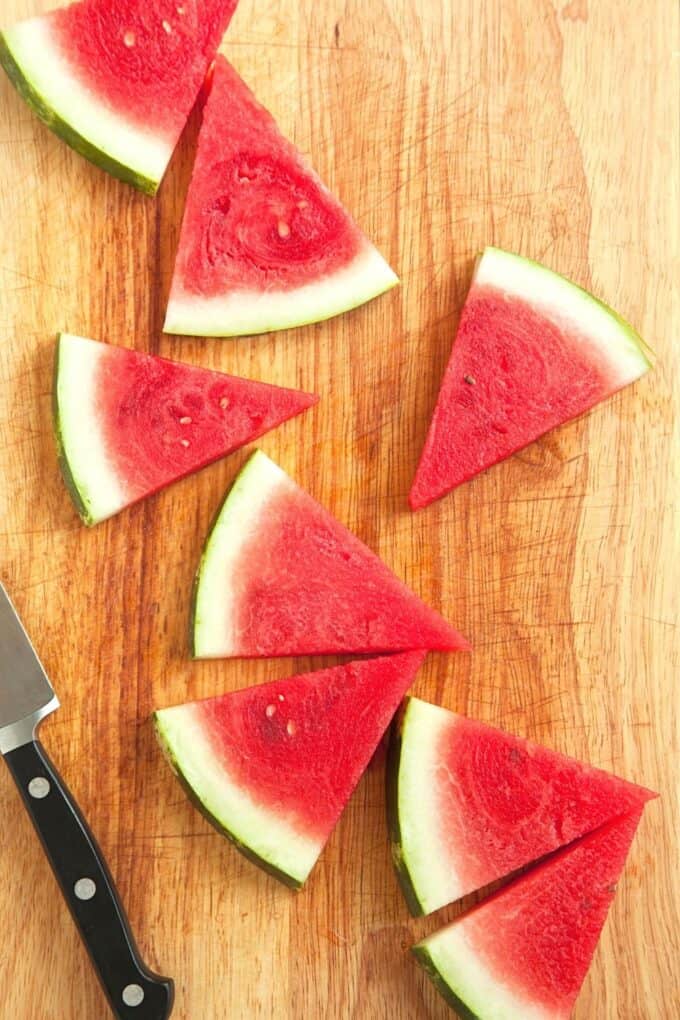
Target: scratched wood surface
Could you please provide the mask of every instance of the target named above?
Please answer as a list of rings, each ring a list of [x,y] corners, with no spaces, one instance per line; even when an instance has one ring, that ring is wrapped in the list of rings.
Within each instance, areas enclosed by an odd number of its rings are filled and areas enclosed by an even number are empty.
[[[209,520],[245,455],[235,455],[90,532],[78,523],[58,474],[49,422],[53,334],[65,329],[256,378],[319,391],[319,408],[264,438],[261,445],[473,640],[472,656],[431,656],[414,691],[658,789],[664,798],[648,807],[575,1017],[579,1020],[670,1020],[678,1016],[678,739],[677,718],[680,453],[677,418],[680,36],[677,4],[644,0],[633,9],[614,0],[325,0],[242,0],[224,50],[400,272],[401,289],[334,322],[269,337],[220,342],[163,337],[161,327],[197,126],[194,117],[157,199],[151,201],[89,166],[38,124],[3,78],[0,88],[0,569],[63,699],[63,709],[44,727],[43,738],[79,798],[108,856],[145,955],[178,983],[175,1015],[182,1020],[336,1018],[340,1020],[443,1020],[448,1010],[410,960],[407,947],[457,911],[419,922],[410,920],[391,872],[383,816],[383,767],[378,760],[362,782],[305,891],[294,896],[245,861],[191,809],[157,751],[149,722],[151,709],[277,677],[317,662],[189,663],[185,638],[189,587]],[[478,249],[489,241],[538,258],[602,296],[639,327],[660,358],[654,373],[577,423],[568,425],[416,517],[404,503]],[[0,769],[1,1020],[104,1020],[105,1004],[8,776]],[[2,0],[3,25],[42,9],[41,0]]]

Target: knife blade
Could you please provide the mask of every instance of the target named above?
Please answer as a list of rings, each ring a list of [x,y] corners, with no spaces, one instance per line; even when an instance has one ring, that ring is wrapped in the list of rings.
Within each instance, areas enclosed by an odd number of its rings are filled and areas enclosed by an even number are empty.
[[[119,1020],[166,1020],[173,1009],[174,982],[155,973],[142,961],[119,896],[103,855],[76,803],[36,736],[39,727],[44,718],[59,707],[58,698],[2,584],[0,584],[0,751],[18,788],[99,978],[114,1016]]]
[[[4,754],[29,741],[41,720],[59,707],[59,701],[40,661],[3,586],[0,583],[0,753]]]

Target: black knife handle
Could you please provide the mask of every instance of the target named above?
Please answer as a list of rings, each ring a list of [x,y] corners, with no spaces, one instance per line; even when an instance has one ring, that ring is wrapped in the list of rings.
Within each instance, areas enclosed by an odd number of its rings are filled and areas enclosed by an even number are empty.
[[[141,959],[118,894],[102,853],[68,789],[39,742],[35,740],[5,754],[5,760],[21,793],[22,797],[106,994],[115,1017],[121,1020],[165,1020],[171,1013],[174,996],[173,982],[152,972]]]

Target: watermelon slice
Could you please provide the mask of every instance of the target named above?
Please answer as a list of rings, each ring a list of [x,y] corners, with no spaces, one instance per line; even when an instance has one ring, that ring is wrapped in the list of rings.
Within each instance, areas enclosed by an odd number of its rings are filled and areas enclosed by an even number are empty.
[[[585,291],[539,264],[494,248],[487,248],[479,258],[409,498],[411,509],[423,508],[481,471],[507,457],[551,429],[583,413],[648,371],[650,365],[642,339],[622,318]]]
[[[210,94],[205,107],[196,160],[187,199],[165,325],[165,332],[197,335],[226,336],[262,333],[326,319],[368,301],[398,283],[395,274],[290,142],[283,137],[270,114],[258,102],[225,58],[217,57]]]
[[[152,195],[156,191],[219,44],[239,0],[81,0],[66,7],[23,21],[0,34],[0,61],[17,89],[40,118],[76,151],[119,178]]]
[[[318,402],[315,395],[247,380],[67,334],[60,334],[55,353],[54,424],[62,472],[78,511],[86,524],[95,524],[115,514],[127,506],[240,447]]]
[[[415,915],[429,913],[521,868],[620,815],[640,809],[655,793],[548,749],[415,698],[410,698],[394,724],[390,743],[387,786],[388,817],[395,865],[408,905]]]
[[[641,815],[639,810],[615,820],[564,849],[495,894],[445,928],[414,947],[413,952],[446,1000],[463,1017],[473,1020],[567,1020],[586,975]]]
[[[419,649],[467,650],[468,642],[436,613],[426,606],[362,543],[260,451],[256,451],[237,478],[220,511],[206,543],[196,579],[192,613],[193,655],[198,658],[297,656],[311,654],[373,653]]]
[[[154,718],[159,738],[172,766],[200,809],[246,856],[290,886],[298,888],[305,882],[399,703],[426,655],[422,651],[355,662],[253,687],[219,697],[158,711]]]

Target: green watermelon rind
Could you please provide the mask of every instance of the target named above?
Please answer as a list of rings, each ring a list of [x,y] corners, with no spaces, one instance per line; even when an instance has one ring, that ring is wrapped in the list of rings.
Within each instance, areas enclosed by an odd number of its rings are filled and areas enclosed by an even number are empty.
[[[412,880],[409,868],[405,860],[403,848],[399,806],[399,777],[402,749],[403,728],[411,698],[407,696],[392,722],[388,747],[385,778],[386,784],[386,798],[387,820],[392,860],[398,880],[409,910],[414,917],[424,916],[427,912],[420,900]]]
[[[436,781],[432,772],[437,763],[435,756],[440,727],[448,727],[454,717],[447,709],[409,695],[404,701],[391,732],[386,775],[386,801],[391,854],[398,880],[410,911],[415,916],[427,916],[464,895],[455,859],[450,856],[450,848],[440,846],[436,821],[440,807],[436,800]],[[429,824],[422,825],[422,818],[429,819]]]
[[[14,52],[11,41],[11,30],[0,33],[0,62],[16,90],[43,123],[75,151],[92,163],[124,182],[151,196],[156,194],[161,181],[150,177],[121,162],[90,141],[80,133],[52,107],[48,97],[41,94],[33,85]]]
[[[450,1007],[456,1011],[462,1020],[482,1020],[480,1015],[472,1011],[449,984],[439,969],[426,945],[419,944],[411,948],[411,952],[432,983]]]
[[[245,536],[244,522],[249,521],[252,528],[254,524],[257,494],[267,497],[276,481],[288,479],[285,473],[260,450],[255,450],[236,477],[215,515],[207,536],[194,580],[189,619],[191,657],[195,659],[204,658],[218,658],[228,656],[232,651],[223,647],[206,650],[205,635],[213,632],[213,627],[205,624],[205,613],[209,605],[220,606],[220,614],[225,620],[228,616],[228,609],[224,606],[225,594],[224,578],[230,577],[225,562],[225,549],[236,555]],[[218,562],[219,583],[214,598],[210,599],[210,593],[213,589],[208,576],[212,566]]]
[[[253,291],[247,290],[209,297],[186,293],[170,295],[163,331],[170,334],[227,338],[262,334],[279,330],[290,329],[324,321],[355,309],[388,291],[399,283],[399,279],[381,254],[368,242],[348,265],[316,281],[312,280],[298,287],[287,290]]]
[[[163,710],[152,714],[152,720],[158,741],[169,765],[191,802],[212,826],[231,843],[249,861],[294,891],[299,891],[304,885],[308,875],[303,878],[299,878],[279,868],[270,861],[258,854],[240,838],[232,830],[215,812],[208,807],[188,778],[173,748],[173,743],[163,722]]]
[[[84,524],[91,526],[97,523],[85,496],[85,491],[77,480],[68,456],[67,445],[64,436],[63,420],[59,397],[60,373],[60,365],[62,349],[62,339],[64,334],[58,332],[53,370],[52,409],[53,432],[56,444],[58,461],[62,476],[68,492],[77,511]]]
[[[586,322],[590,311],[591,325],[596,323],[601,326],[607,323],[615,325],[612,339],[623,345],[617,353],[610,344],[597,344],[613,362],[620,361],[623,353],[636,364],[636,370],[626,381],[634,381],[653,367],[653,352],[632,325],[612,308],[579,285],[537,261],[493,246],[487,246],[478,256],[476,262],[473,283],[478,282],[483,269],[491,264],[498,269],[498,275],[492,273],[484,282],[500,287],[507,283],[509,274],[516,270],[530,274],[535,290],[531,296],[509,288],[510,295],[540,308],[543,313],[550,315],[550,302],[541,301],[540,282],[553,289],[553,294],[561,293],[570,308],[564,317],[571,323]],[[595,337],[591,332],[590,337],[595,341]]]
[[[119,512],[127,503],[124,489],[108,456],[104,439],[98,427],[96,400],[96,372],[98,360],[106,349],[106,345],[87,338],[68,333],[58,333],[55,351],[52,402],[53,431],[55,438],[58,460],[66,487],[83,522],[89,527],[98,524]]]

